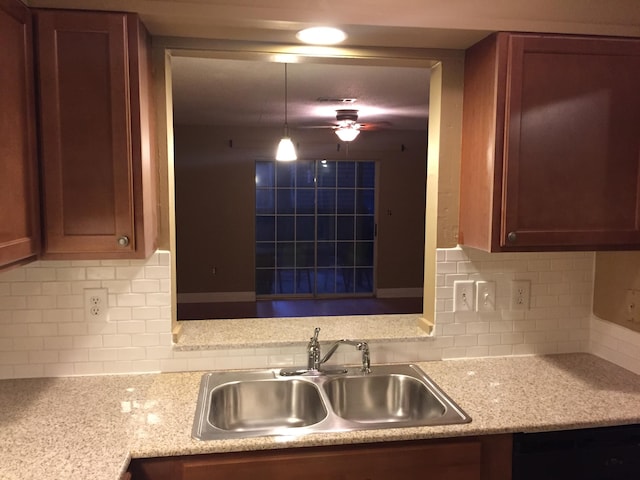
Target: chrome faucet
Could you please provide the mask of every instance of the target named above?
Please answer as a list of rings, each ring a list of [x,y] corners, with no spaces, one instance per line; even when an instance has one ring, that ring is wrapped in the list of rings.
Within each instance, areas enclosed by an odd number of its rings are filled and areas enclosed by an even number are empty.
[[[316,327],[314,331],[314,336],[310,340],[307,346],[308,358],[308,363],[307,368],[311,371],[321,371],[321,366],[331,358],[340,345],[347,344],[356,347],[357,350],[362,351],[362,362],[361,371],[364,373],[370,373],[370,350],[367,342],[361,341],[354,341],[346,339],[342,339],[337,341],[330,346],[328,351],[323,358],[321,355],[320,345],[318,339],[320,328]]]

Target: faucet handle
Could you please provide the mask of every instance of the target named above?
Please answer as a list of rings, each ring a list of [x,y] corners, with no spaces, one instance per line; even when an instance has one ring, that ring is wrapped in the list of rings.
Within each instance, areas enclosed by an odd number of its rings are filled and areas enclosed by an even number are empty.
[[[314,332],[314,336],[310,339],[313,344],[317,344],[318,342],[318,338],[320,330],[321,330],[320,327],[315,327]]]

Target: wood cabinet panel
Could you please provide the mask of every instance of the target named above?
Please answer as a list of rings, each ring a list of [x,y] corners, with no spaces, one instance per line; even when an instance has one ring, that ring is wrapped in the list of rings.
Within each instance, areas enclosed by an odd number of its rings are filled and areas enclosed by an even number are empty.
[[[311,480],[387,480],[393,478],[401,478],[405,480],[429,478],[435,480],[509,480],[511,476],[511,435],[499,435],[486,437],[355,445],[288,449],[284,450],[219,454],[133,460],[130,469],[133,480],[217,480],[252,480],[258,477],[265,480],[284,480],[304,478]]]
[[[40,243],[35,125],[35,110],[32,49],[32,21],[30,11],[18,0],[0,0],[0,84],[0,204],[1,208],[0,231],[0,268],[34,259],[39,252]]]
[[[37,10],[37,24],[40,113],[40,138],[43,177],[45,258],[135,258],[148,256],[155,246],[155,184],[152,146],[150,142],[151,122],[149,95],[150,83],[146,33],[135,15],[119,13]]]
[[[510,34],[502,33],[490,37],[469,50],[466,61],[461,188],[460,243],[492,251],[640,248],[640,93],[636,87],[640,82],[640,40]]]

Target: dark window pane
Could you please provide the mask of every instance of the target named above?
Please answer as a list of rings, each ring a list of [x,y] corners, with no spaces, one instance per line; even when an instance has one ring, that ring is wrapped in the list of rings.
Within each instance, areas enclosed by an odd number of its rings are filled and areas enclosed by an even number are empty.
[[[364,214],[373,215],[375,202],[374,190],[357,190],[357,214]]]
[[[336,187],[336,162],[323,162],[318,165],[317,170],[317,187]]]
[[[317,193],[317,213],[320,215],[331,215],[335,214],[335,203],[336,189],[319,189]]]
[[[338,162],[337,169],[337,183],[338,187],[355,188],[356,168],[356,162]]]
[[[357,216],[356,219],[356,238],[359,240],[374,240],[374,235],[375,222],[373,216]]]
[[[260,242],[263,241],[275,241],[275,217],[271,216],[257,216],[256,219],[256,241]]]
[[[335,223],[335,216],[318,216],[317,221],[318,236],[318,240],[336,240]]]
[[[277,189],[277,214],[295,214],[294,204],[295,205],[295,189]]]
[[[295,293],[295,274],[293,269],[287,269],[283,270],[279,269],[276,274],[277,282],[277,293],[284,294],[291,294]]]
[[[275,213],[275,190],[269,189],[257,189],[256,192],[256,214],[271,214]]]
[[[295,273],[296,275],[296,293],[313,293],[313,269],[296,269]]]
[[[335,242],[318,242],[317,247],[317,265],[321,267],[335,266],[336,263],[335,258]]]
[[[295,162],[291,163],[287,162],[276,162],[276,186],[280,188],[283,187],[294,187],[295,173]]]
[[[351,214],[355,213],[355,199],[354,190],[337,190],[337,214]]]
[[[312,216],[298,216],[296,222],[296,241],[313,241],[315,238],[315,218]]]
[[[373,258],[374,242],[356,242],[356,266],[373,266]]]
[[[373,268],[356,268],[355,273],[355,291],[361,293],[368,293],[373,292]]]
[[[294,267],[295,263],[295,243],[291,242],[285,243],[277,243],[277,252],[276,265],[278,268],[289,267]]]
[[[263,267],[275,267],[275,243],[257,243],[256,246],[256,267],[260,268]]]
[[[375,188],[375,162],[358,162],[357,169],[357,188]]]
[[[271,269],[262,270],[261,268],[256,271],[256,295],[269,295],[275,293],[275,270]]]
[[[299,188],[306,188],[304,187],[313,188],[315,185],[315,161],[302,161],[298,160],[296,163],[296,186]]]
[[[317,270],[317,294],[331,294],[335,292],[335,268],[321,268]]]
[[[277,242],[288,241],[295,241],[295,216],[277,216]]]
[[[313,267],[315,262],[314,253],[314,242],[296,242],[296,267],[298,268]]]
[[[352,242],[338,242],[337,247],[337,266],[353,266],[355,263],[355,244]]]
[[[337,216],[337,240],[354,240],[354,216]]]
[[[336,284],[336,293],[350,293],[354,292],[354,269],[345,267],[337,267]]]
[[[311,215],[315,213],[315,191],[312,189],[297,189],[296,200],[296,213],[299,214],[311,214]]]
[[[274,162],[256,162],[256,186],[260,188],[269,187],[274,187],[275,175],[275,166]]]

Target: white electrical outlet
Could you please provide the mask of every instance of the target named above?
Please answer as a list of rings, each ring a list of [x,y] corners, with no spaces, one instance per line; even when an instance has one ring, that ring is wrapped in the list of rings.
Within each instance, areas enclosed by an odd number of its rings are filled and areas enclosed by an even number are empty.
[[[492,281],[476,281],[476,311],[481,312],[493,312],[496,308],[496,284]]]
[[[475,283],[471,279],[466,281],[454,281],[454,312],[471,312],[475,310],[475,306],[474,301],[475,301],[474,292]]]
[[[511,310],[530,310],[530,302],[531,282],[528,280],[515,280],[511,282]]]
[[[626,318],[630,321],[636,323],[640,322],[640,291],[630,289],[626,291]]]
[[[106,320],[108,311],[107,288],[97,288],[95,289],[84,289],[84,304],[85,316],[87,320],[95,321],[98,320]]]

